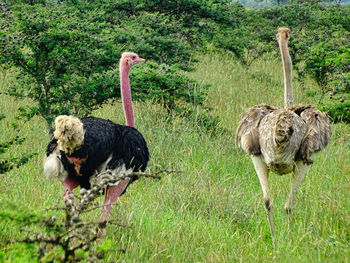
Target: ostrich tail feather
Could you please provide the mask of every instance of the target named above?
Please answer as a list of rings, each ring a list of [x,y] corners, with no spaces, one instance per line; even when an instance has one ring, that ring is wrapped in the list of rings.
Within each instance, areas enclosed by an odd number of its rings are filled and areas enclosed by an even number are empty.
[[[43,167],[44,173],[47,179],[51,179],[56,178],[63,180],[68,176],[68,172],[65,169],[61,161],[61,155],[60,150],[56,146],[51,153],[46,155],[44,158]]]
[[[289,141],[294,131],[293,126],[293,118],[294,116],[288,111],[283,111],[279,116],[279,117],[276,123],[275,130],[275,141],[277,145],[280,145],[285,143]]]

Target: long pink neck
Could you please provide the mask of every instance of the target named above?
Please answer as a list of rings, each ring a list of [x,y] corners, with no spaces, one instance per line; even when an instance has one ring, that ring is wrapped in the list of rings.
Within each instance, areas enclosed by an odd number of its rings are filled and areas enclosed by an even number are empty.
[[[129,77],[129,73],[130,67],[127,67],[123,65],[121,65],[120,70],[120,77],[121,93],[122,101],[124,109],[125,117],[127,126],[134,127],[134,118],[132,102],[130,86]]]

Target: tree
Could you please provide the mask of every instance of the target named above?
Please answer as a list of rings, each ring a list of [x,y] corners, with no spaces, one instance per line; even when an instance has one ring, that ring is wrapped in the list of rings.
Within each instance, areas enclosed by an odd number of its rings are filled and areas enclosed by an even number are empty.
[[[115,84],[117,79],[113,69],[114,64],[118,61],[121,50],[113,45],[111,40],[100,41],[108,34],[101,35],[103,31],[108,30],[107,26],[102,23],[91,23],[91,19],[80,16],[75,9],[68,8],[58,5],[53,6],[31,5],[14,6],[13,13],[5,6],[5,23],[1,36],[2,43],[4,48],[1,52],[1,61],[21,69],[18,75],[18,85],[11,87],[9,94],[19,97],[30,97],[39,104],[21,111],[30,115],[39,114],[47,121],[48,129],[52,131],[51,123],[54,117],[59,114],[67,114],[71,113],[83,116],[100,106],[105,100],[116,94]]]
[[[168,108],[174,108],[174,100],[184,97],[186,101],[201,103],[203,96],[199,93],[199,99],[194,100],[191,94],[195,87],[194,81],[176,72],[180,69],[191,70],[190,64],[194,61],[191,57],[189,44],[179,38],[169,38],[169,34],[174,34],[179,27],[178,23],[173,19],[157,14],[150,14],[146,12],[141,12],[138,17],[131,17],[120,24],[115,24],[108,15],[109,9],[92,8],[80,5],[67,5],[63,3],[47,3],[43,5],[14,5],[10,8],[2,3],[0,7],[4,13],[1,19],[2,29],[0,33],[0,37],[3,47],[0,51],[0,63],[6,63],[19,69],[17,85],[11,87],[8,91],[10,95],[18,97],[28,97],[34,100],[37,104],[27,108],[21,108],[22,115],[30,117],[36,114],[40,115],[46,120],[49,131],[53,132],[52,121],[58,114],[73,114],[81,117],[87,115],[111,98],[120,98],[119,75],[116,70],[122,51],[132,50],[147,58],[156,59],[162,63],[157,66],[144,67],[140,76],[133,84],[134,99],[141,99],[148,98],[155,93],[146,86],[158,85],[158,89],[162,91],[162,102]],[[157,84],[159,77],[163,79],[161,83]],[[145,83],[146,79],[154,83]],[[150,78],[148,74],[155,77]],[[172,91],[178,89],[177,93]]]

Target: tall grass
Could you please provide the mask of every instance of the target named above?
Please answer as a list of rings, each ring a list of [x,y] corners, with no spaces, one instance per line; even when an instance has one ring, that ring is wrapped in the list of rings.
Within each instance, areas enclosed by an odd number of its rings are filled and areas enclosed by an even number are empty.
[[[279,59],[272,56],[266,57],[246,69],[237,63],[228,53],[220,54],[215,53],[202,56],[195,72],[191,76],[211,86],[206,104],[213,108],[213,114],[221,118],[221,126],[228,131],[215,137],[198,131],[196,123],[174,116],[169,116],[160,106],[149,103],[135,103],[136,127],[142,132],[148,143],[151,155],[149,167],[152,172],[164,166],[182,170],[181,174],[164,176],[161,181],[141,179],[130,186],[126,194],[120,198],[110,216],[130,225],[129,229],[109,225],[105,239],[112,240],[112,250],[106,257],[107,262],[308,262],[350,262],[350,164],[348,160],[350,149],[350,126],[343,124],[333,125],[333,136],[331,146],[315,156],[315,160],[296,197],[296,210],[288,217],[283,209],[291,183],[291,175],[279,176],[271,173],[270,182],[271,194],[274,200],[277,247],[273,248],[263,204],[260,186],[249,157],[235,147],[234,140],[235,130],[242,114],[248,107],[263,103],[278,106],[283,106],[283,75]],[[20,133],[27,138],[25,144],[10,148],[9,156],[19,156],[23,153],[35,152],[40,153],[26,165],[0,176],[0,203],[11,201],[22,207],[41,211],[57,202],[62,202],[63,188],[58,181],[46,181],[42,171],[42,155],[49,140],[43,120],[35,118],[28,122],[19,122]],[[27,104],[31,101],[18,101],[1,94],[0,106],[7,118],[1,122],[0,142],[12,135],[14,131],[7,121],[14,119],[18,105]],[[107,118],[120,123],[125,123],[121,103],[117,102],[94,112],[95,116]],[[294,100],[297,104],[316,103],[317,98],[304,96],[306,89],[317,89],[311,81],[307,81],[305,86],[294,83]],[[21,237],[22,233],[9,222],[0,224],[0,242],[2,249],[9,249],[4,243],[8,239]],[[97,219],[100,211],[93,211],[87,217]],[[119,248],[126,249],[125,253],[120,252]]]

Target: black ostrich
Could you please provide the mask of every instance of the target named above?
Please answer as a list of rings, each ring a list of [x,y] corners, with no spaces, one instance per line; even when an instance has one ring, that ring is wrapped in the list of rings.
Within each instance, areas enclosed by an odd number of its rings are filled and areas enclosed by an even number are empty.
[[[130,170],[135,171],[145,171],[149,158],[149,154],[146,142],[141,134],[134,128],[134,124],[132,104],[129,80],[129,70],[134,64],[145,61],[134,53],[123,53],[120,62],[120,77],[122,98],[127,126],[116,124],[109,120],[93,117],[88,117],[80,119],[73,116],[58,116],[55,121],[56,128],[54,137],[48,145],[44,162],[44,172],[47,178],[59,178],[63,183],[65,190],[64,198],[67,198],[70,192],[78,186],[86,189],[90,189],[90,177],[99,172],[105,170],[109,170],[118,173]],[[106,191],[104,204],[100,218],[100,222],[108,220],[109,214],[113,204],[120,195],[124,193],[127,187],[131,183],[132,179],[126,179],[118,182],[114,185],[108,185]],[[102,235],[106,234],[104,229]]]

